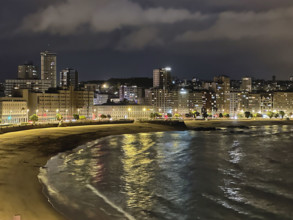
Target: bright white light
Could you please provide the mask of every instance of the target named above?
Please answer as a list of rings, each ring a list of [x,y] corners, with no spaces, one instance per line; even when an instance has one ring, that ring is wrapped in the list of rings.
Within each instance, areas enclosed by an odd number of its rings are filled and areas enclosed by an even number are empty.
[[[169,67],[166,67],[165,69],[166,71],[170,71],[173,70]]]

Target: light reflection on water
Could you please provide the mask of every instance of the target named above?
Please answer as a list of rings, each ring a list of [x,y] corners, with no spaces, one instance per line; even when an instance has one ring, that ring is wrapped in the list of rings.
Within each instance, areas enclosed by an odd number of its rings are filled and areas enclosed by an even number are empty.
[[[92,147],[84,147],[76,150],[74,154],[60,155],[47,163],[48,169],[43,176],[49,189],[49,197],[55,206],[72,219],[98,219],[97,210],[107,213],[111,219],[126,219],[125,215],[112,207],[84,186],[89,183],[114,204],[137,219],[258,219],[291,219],[293,203],[293,178],[291,174],[293,167],[293,150],[291,146],[293,141],[292,126],[268,126],[260,128],[241,129],[207,132],[198,132],[192,131],[148,133],[108,137],[94,143]]]

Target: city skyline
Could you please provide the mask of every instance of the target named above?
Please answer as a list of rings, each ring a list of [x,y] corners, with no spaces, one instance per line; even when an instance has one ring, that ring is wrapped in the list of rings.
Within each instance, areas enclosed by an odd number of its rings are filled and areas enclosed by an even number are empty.
[[[1,35],[0,40],[1,49],[0,60],[1,69],[0,80],[14,76],[17,71],[17,66],[22,64],[27,60],[33,60],[36,65],[41,66],[38,53],[47,49],[54,51],[58,54],[58,73],[63,69],[69,67],[77,69],[81,74],[81,80],[106,79],[113,77],[147,77],[155,67],[171,66],[176,76],[184,78],[198,77],[204,79],[208,79],[216,75],[228,75],[233,79],[238,79],[246,75],[258,78],[270,79],[274,74],[278,79],[287,80],[292,74],[293,66],[291,59],[293,53],[290,26],[293,16],[292,1],[285,0],[277,2],[270,0],[263,4],[252,1],[237,1],[225,0],[220,4],[213,0],[201,1],[158,1],[148,0],[143,2],[136,0],[112,1],[94,1],[88,0],[81,2],[72,0],[64,1],[37,2],[36,0],[20,1],[14,1],[4,2],[0,10],[2,18],[0,24]],[[76,16],[71,17],[72,11],[76,12]]]

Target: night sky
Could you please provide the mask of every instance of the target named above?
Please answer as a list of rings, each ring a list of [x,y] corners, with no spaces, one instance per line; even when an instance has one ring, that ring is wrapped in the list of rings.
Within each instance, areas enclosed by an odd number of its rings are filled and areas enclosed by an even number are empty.
[[[274,74],[279,79],[288,79],[293,72],[293,0],[287,0],[41,0],[10,0],[1,2],[0,13],[0,80],[7,78],[15,78],[17,74],[17,66],[31,59],[36,65],[40,66],[40,52],[49,48],[58,54],[57,60],[58,72],[62,69],[68,67],[76,68],[79,72],[81,80],[106,79],[113,77],[152,77],[152,70],[159,67],[172,66],[173,74],[180,78],[187,78],[198,77],[204,79],[210,79],[215,75],[225,74],[234,79],[238,79],[243,76],[270,79]]]

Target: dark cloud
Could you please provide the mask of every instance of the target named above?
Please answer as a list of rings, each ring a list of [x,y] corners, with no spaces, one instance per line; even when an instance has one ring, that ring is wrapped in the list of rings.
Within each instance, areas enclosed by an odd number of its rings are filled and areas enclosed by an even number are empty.
[[[290,25],[293,20],[293,4],[292,0],[225,0],[122,0],[52,0],[48,1],[30,0],[13,0],[2,3],[0,10],[0,45],[1,49],[0,62],[2,69],[0,73],[0,79],[16,76],[17,65],[22,63],[26,60],[33,60],[39,65],[39,51],[49,48],[58,52],[58,69],[70,66],[80,70],[81,79],[107,78],[112,76],[152,76],[152,69],[160,66],[171,65],[178,76],[189,78],[195,75],[199,77],[206,78],[222,73],[230,75],[234,78],[249,74],[254,75],[258,78],[269,78],[274,74],[283,79],[288,78],[293,68],[291,60],[293,49],[292,31]]]
[[[244,40],[248,38],[260,38],[266,41],[273,39],[273,40],[277,39],[281,40],[286,39],[291,39],[293,35],[293,30],[290,28],[293,21],[293,7],[288,8],[272,10],[264,12],[254,12],[250,11],[246,12],[223,12],[218,15],[218,18],[214,25],[204,30],[200,31],[188,31],[177,37],[177,40],[182,41],[211,41],[219,39],[240,40]]]
[[[64,35],[75,34],[79,27],[86,25],[94,32],[109,32],[127,26],[141,26],[153,24],[158,24],[162,23],[169,24],[184,20],[197,19],[201,19],[201,13],[192,13],[185,9],[181,9],[157,7],[144,9],[137,3],[127,0],[85,0],[81,1],[77,0],[69,0],[63,3],[53,6],[51,5],[46,8],[25,17],[23,23],[22,30],[37,32],[48,32],[54,34],[59,34]]]

